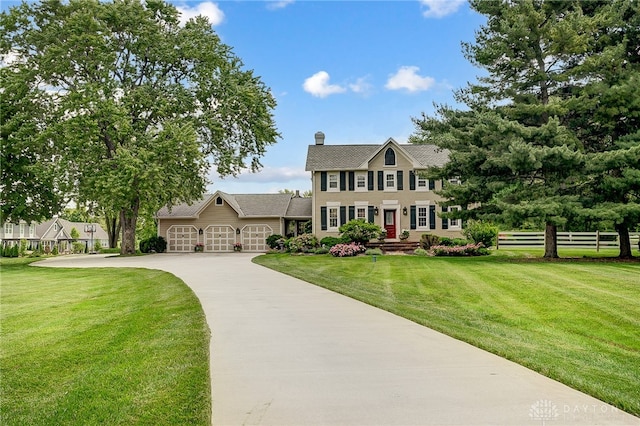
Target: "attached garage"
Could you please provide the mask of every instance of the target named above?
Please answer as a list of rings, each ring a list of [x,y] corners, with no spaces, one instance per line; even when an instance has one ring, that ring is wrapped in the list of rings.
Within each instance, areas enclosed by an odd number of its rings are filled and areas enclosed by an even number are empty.
[[[264,252],[268,250],[266,238],[274,234],[286,235],[298,232],[311,218],[311,198],[305,198],[292,194],[229,194],[219,191],[189,205],[184,204],[162,209],[157,213],[158,225],[158,234],[167,240],[167,251],[175,253],[195,252],[196,246],[203,246],[203,251],[213,253],[232,252],[235,243],[240,242],[245,252]]]

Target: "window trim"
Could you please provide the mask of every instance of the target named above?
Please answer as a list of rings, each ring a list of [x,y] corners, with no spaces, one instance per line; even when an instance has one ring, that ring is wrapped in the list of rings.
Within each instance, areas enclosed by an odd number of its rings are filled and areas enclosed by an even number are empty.
[[[460,219],[449,219],[448,222],[448,228],[451,229],[457,230],[462,229],[462,220]],[[461,206],[450,206],[446,211],[451,212],[455,210],[461,210]]]
[[[384,191],[389,192],[396,192],[398,191],[397,186],[397,175],[396,171],[385,171],[384,174]],[[389,178],[390,176],[393,184],[391,187],[389,184],[390,181]]]
[[[429,206],[432,204],[428,201],[415,201],[416,209],[416,230],[425,231],[430,231],[430,217]],[[419,225],[420,217],[420,210],[422,207],[424,210],[424,214],[425,224],[422,226]]]
[[[355,175],[355,192],[367,192],[368,190],[368,183],[367,181],[368,177],[367,172],[356,172]],[[362,181],[363,186],[361,188],[359,185],[361,179]]]
[[[388,147],[385,151],[384,156],[384,166],[387,167],[396,167],[397,165],[397,156],[396,151],[392,147]],[[388,153],[392,153],[393,157],[393,164],[388,163]]]
[[[340,190],[340,174],[337,172],[328,172],[327,175],[327,192],[339,192]],[[332,187],[332,184],[335,184],[335,187]]]

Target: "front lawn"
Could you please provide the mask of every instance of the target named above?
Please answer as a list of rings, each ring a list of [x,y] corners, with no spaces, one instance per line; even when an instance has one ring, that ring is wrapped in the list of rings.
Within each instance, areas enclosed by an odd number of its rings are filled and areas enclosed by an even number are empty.
[[[334,258],[328,255],[316,256],[267,255],[256,257],[254,262],[379,307],[514,361],[638,416],[640,412],[640,263],[610,261],[599,259],[545,261],[527,256],[528,251],[502,251],[489,257],[464,258],[448,258],[386,255],[377,257],[375,263],[371,257]]]
[[[211,402],[209,364],[209,331],[199,301],[184,283],[169,273],[143,269],[63,269],[27,266],[28,259],[2,259],[1,283],[0,341],[1,407],[0,425],[128,425],[132,424],[195,425],[211,425]]]

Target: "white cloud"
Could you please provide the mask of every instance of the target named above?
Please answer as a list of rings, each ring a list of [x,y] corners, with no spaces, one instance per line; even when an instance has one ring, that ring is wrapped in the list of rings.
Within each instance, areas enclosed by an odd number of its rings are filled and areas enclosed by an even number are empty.
[[[294,3],[294,0],[270,0],[268,1],[267,2],[267,9],[272,10],[280,9],[284,8],[289,5]]]
[[[253,173],[247,169],[243,170],[237,177],[232,177],[220,178],[217,173],[217,171],[209,174],[209,179],[212,180],[220,179],[219,183],[223,183],[236,182],[240,183],[244,182],[273,183],[282,183],[286,188],[285,184],[291,181],[301,179],[310,179],[310,174],[302,168],[284,167],[274,167],[264,166],[259,172]]]
[[[330,77],[326,71],[320,71],[305,80],[303,86],[304,90],[314,96],[323,98],[333,94],[342,93],[347,89],[339,85],[331,84],[329,83]]]
[[[388,90],[406,90],[410,92],[415,92],[428,90],[435,84],[435,80],[431,77],[427,76],[421,76],[416,73],[420,70],[417,66],[402,66],[396,73],[390,76],[385,86]]]
[[[420,0],[420,3],[428,9],[423,12],[423,17],[434,18],[439,18],[455,13],[462,5],[466,0]]]
[[[372,89],[372,85],[368,81],[368,77],[362,77],[357,79],[355,83],[349,83],[349,89],[355,93],[359,94],[366,95],[370,93]]]
[[[199,15],[202,15],[208,18],[210,23],[214,26],[220,24],[224,19],[224,14],[217,4],[212,2],[207,1],[207,2],[198,3],[193,6],[181,5],[183,6],[176,6],[177,10],[181,13],[180,22],[184,25],[189,20]]]

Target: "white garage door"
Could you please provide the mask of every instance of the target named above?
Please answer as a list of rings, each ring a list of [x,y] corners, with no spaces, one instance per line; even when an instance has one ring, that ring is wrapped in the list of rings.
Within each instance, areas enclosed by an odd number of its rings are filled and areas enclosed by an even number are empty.
[[[265,239],[274,233],[271,227],[267,225],[247,225],[242,230],[242,242],[244,251],[255,252],[264,252],[268,250]]]
[[[210,252],[228,252],[233,251],[233,246],[236,241],[235,231],[233,227],[226,225],[211,225],[206,228],[205,235],[205,251]]]
[[[198,239],[198,230],[193,226],[186,226],[172,225],[167,232],[167,252],[193,252]]]

